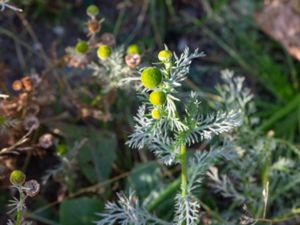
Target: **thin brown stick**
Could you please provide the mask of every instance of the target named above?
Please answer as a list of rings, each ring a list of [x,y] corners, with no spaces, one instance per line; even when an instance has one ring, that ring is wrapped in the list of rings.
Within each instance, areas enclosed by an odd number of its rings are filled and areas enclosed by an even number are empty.
[[[19,146],[23,144],[29,140],[29,138],[28,138],[32,133],[34,130],[35,129],[31,129],[22,137],[14,144],[8,147],[2,148],[0,151],[0,156],[6,154],[10,153],[17,154],[19,153],[15,151],[12,151],[17,148]]]

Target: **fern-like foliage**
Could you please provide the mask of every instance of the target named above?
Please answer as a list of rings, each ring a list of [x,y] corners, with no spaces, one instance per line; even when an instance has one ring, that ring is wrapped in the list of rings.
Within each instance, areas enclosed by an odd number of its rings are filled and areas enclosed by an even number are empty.
[[[175,208],[176,208],[175,212],[174,225],[180,225],[184,224],[189,225],[194,225],[198,224],[200,217],[200,205],[198,201],[193,197],[189,195],[184,197],[179,194],[176,197],[176,204]]]
[[[135,123],[134,132],[130,135],[127,144],[131,147],[141,149],[146,146],[158,156],[162,156],[160,159],[168,165],[176,162],[171,159],[176,159],[176,154],[178,154],[178,142],[185,143],[189,145],[205,140],[209,140],[215,135],[230,131],[236,127],[240,126],[242,122],[242,113],[239,111],[219,112],[206,115],[200,114],[199,109],[200,101],[196,98],[196,94],[192,91],[191,96],[192,100],[187,103],[186,107],[186,115],[183,122],[177,117],[166,117],[158,121],[146,114],[146,105],[141,106],[136,117],[134,117]],[[173,131],[175,135],[169,135]]]
[[[241,111],[233,111],[226,112],[220,112],[214,113],[207,115],[197,115],[196,118],[191,118],[185,119],[188,121],[190,129],[186,133],[186,141],[188,145],[196,143],[203,140],[207,140],[211,139],[214,135],[218,135],[230,131],[234,128],[240,126],[242,122]]]
[[[156,155],[165,165],[180,164],[185,172],[184,176],[189,178],[181,184],[182,193],[177,195],[176,200],[176,207],[173,225],[194,225],[199,224],[200,214],[200,206],[199,202],[195,196],[196,189],[199,189],[206,174],[211,166],[220,158],[231,155],[225,149],[230,148],[227,144],[215,147],[211,150],[198,152],[191,157],[191,160],[187,160],[186,148],[205,140],[207,141],[220,134],[230,132],[235,128],[241,125],[243,120],[242,114],[240,109],[236,107],[230,109],[226,107],[225,109],[207,114],[204,114],[201,108],[201,103],[198,96],[195,92],[191,92],[185,105],[177,96],[182,82],[187,76],[192,60],[205,55],[197,50],[191,53],[187,47],[180,56],[175,55],[170,62],[161,61],[164,67],[159,69],[163,76],[162,81],[158,86],[151,90],[144,87],[140,84],[138,90],[140,94],[140,98],[143,103],[139,108],[137,114],[134,118],[135,124],[133,133],[129,137],[127,144],[132,148],[142,149],[146,147]],[[119,199],[117,203],[108,203],[106,206],[106,212],[101,214],[102,218],[97,224],[100,225],[117,223],[122,225],[133,224],[167,224],[151,217],[145,209],[141,208],[131,195],[127,198],[122,195],[118,195]],[[163,104],[152,105],[151,96],[148,95],[152,91],[159,91],[165,96],[165,100]],[[153,117],[153,110],[158,110],[161,115],[157,118]],[[235,89],[241,90],[241,87],[237,84]]]
[[[129,136],[129,141],[128,139],[127,143],[130,147],[135,148],[142,149],[149,141],[153,136],[153,132],[150,131],[153,130],[154,125],[152,119],[148,118],[145,113],[146,107],[147,106],[143,105],[139,108],[137,115],[133,118],[136,123],[134,128],[135,132]]]
[[[242,204],[247,199],[237,190],[236,190],[235,186],[229,178],[225,175],[219,176],[218,170],[216,167],[212,167],[209,172],[208,175],[211,180],[212,182],[213,180],[213,184],[211,185],[217,193],[219,193],[226,198],[230,198],[235,200],[234,201],[240,204]]]
[[[197,49],[193,52],[191,54],[189,48],[185,48],[184,52],[179,56],[178,56],[175,54],[174,56],[175,60],[170,77],[171,88],[172,86],[173,88],[181,86],[182,81],[183,81],[187,78],[187,74],[188,74],[190,70],[190,66],[192,62],[192,60],[200,57],[204,57],[205,56],[204,52],[199,52],[199,50]]]
[[[221,78],[223,82],[217,85],[216,89],[220,96],[222,100],[222,102],[228,110],[229,109],[235,108],[239,108],[244,112],[246,112],[252,105],[250,104],[253,98],[253,93],[252,95],[251,90],[244,85],[245,77],[235,76],[234,75],[233,71],[227,70],[228,69],[221,71]],[[249,111],[246,113],[250,113]]]
[[[120,46],[113,51],[110,57],[105,60],[90,63],[88,66],[92,71],[93,69],[93,76],[97,77],[101,82],[102,85],[106,91],[107,91],[113,88],[126,88],[128,87],[128,83],[126,79],[132,79],[137,72],[134,70],[129,68],[126,64],[124,60],[125,52],[126,54],[124,46]]]
[[[194,193],[197,189],[199,189],[202,183],[203,179],[209,170],[218,160],[222,158],[228,160],[230,160],[236,157],[236,156],[235,152],[233,152],[230,145],[226,144],[222,145],[224,146],[218,147],[212,147],[211,150],[207,151],[203,151],[195,153],[191,160],[189,162],[189,180],[188,189],[190,193]]]
[[[116,203],[109,202],[105,205],[105,209],[104,213],[98,213],[98,215],[103,218],[99,221],[95,223],[98,225],[112,225],[116,224],[125,225],[171,225],[171,223],[166,222],[154,216],[147,212],[147,210],[140,206],[137,198],[135,197],[134,192],[130,192],[128,197],[122,193],[118,193],[118,199]]]

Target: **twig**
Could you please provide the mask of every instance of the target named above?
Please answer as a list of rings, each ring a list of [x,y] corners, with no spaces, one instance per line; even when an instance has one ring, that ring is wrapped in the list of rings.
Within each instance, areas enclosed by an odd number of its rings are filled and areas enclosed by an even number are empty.
[[[17,13],[19,14],[17,14],[19,18],[22,22],[24,26],[34,42],[39,46],[39,49],[41,53],[41,56],[47,65],[50,66],[51,64],[51,62],[44,49],[43,46],[38,39],[37,36],[34,31],[32,27],[29,22],[23,14]]]
[[[11,0],[0,0],[0,11],[4,11],[6,7],[7,8],[8,8],[15,11],[22,12],[23,10],[14,6],[10,4],[7,3]]]
[[[0,151],[0,156],[4,154],[10,153],[17,154],[19,153],[17,152],[12,150],[23,144],[29,140],[28,138],[32,133],[34,130],[35,129],[30,129],[22,138],[18,140],[15,144],[8,147],[2,148]]]

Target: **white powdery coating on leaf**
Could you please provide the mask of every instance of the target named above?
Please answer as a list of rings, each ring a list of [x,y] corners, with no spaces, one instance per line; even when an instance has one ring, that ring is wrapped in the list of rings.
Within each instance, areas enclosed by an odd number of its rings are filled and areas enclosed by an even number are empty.
[[[179,225],[185,224],[188,225],[195,225],[198,223],[200,216],[199,217],[200,208],[200,204],[191,196],[186,196],[184,197],[179,194],[176,197],[176,213],[175,217],[174,224]]]
[[[116,223],[123,225],[171,225],[171,223],[166,222],[150,214],[143,208],[139,204],[137,199],[134,195],[134,192],[130,192],[128,197],[122,193],[118,193],[118,199],[116,203],[108,202],[105,206],[105,213],[96,214],[103,218],[95,222],[98,225],[112,225]]]

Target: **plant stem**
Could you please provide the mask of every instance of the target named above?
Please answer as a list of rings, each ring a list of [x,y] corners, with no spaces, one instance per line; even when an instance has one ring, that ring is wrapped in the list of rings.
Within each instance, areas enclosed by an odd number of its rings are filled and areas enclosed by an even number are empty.
[[[17,210],[17,216],[15,225],[21,225],[22,219],[23,209],[24,199],[24,195],[21,187],[18,188],[18,189],[20,197],[20,203]]]
[[[187,150],[185,145],[181,145],[180,148],[180,153],[181,171],[181,185],[182,197],[185,197],[187,194]]]
[[[16,225],[20,225],[21,223],[22,213],[22,209],[20,208],[18,208],[17,213]]]
[[[147,208],[149,212],[151,212],[155,209],[167,199],[171,198],[169,197],[175,194],[173,193],[176,193],[180,186],[180,179],[178,178],[169,185],[158,197],[158,198],[152,201]]]

